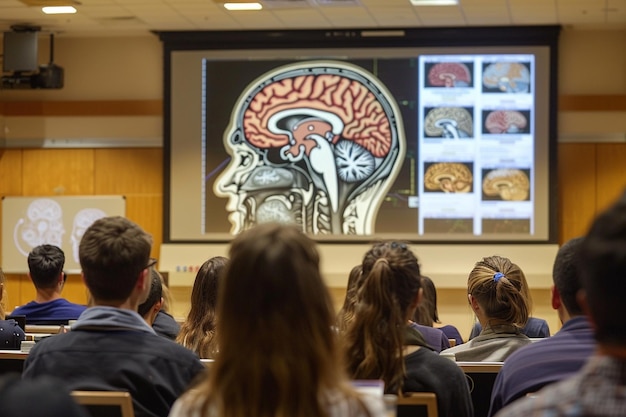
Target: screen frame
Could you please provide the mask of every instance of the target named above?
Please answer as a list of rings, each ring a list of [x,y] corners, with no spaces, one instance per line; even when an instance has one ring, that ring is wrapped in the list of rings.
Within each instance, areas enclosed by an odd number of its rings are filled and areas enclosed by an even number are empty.
[[[163,243],[214,243],[231,241],[233,236],[210,236],[200,239],[181,239],[172,237],[170,200],[172,191],[170,182],[172,145],[171,124],[172,53],[179,51],[202,51],[295,49],[388,48],[439,48],[462,47],[526,47],[543,46],[548,48],[549,61],[548,88],[548,196],[548,239],[534,240],[465,239],[454,240],[454,243],[508,243],[523,244],[556,243],[558,238],[557,211],[557,164],[558,38],[561,26],[548,26],[437,28],[348,29],[314,30],[219,31],[163,31],[155,32],[163,43],[164,85],[163,115],[164,155],[163,237]],[[371,236],[311,237],[318,241],[334,243],[368,241],[377,238],[378,234]],[[405,240],[422,244],[450,243],[450,240],[432,240],[421,238]]]

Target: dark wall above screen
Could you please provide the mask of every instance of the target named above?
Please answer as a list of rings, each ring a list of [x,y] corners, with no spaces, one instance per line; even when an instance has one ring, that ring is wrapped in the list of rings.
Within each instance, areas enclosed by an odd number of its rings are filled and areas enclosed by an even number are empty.
[[[159,32],[164,48],[164,99],[165,173],[164,242],[210,242],[231,240],[232,236],[259,223],[276,221],[295,224],[320,241],[353,241],[392,238],[423,242],[516,242],[543,243],[556,241],[555,161],[556,141],[556,65],[558,26],[495,28],[226,32]]]

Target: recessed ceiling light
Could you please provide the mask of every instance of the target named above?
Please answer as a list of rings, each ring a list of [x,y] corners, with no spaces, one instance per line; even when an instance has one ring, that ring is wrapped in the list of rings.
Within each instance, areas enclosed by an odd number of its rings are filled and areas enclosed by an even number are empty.
[[[460,0],[410,0],[411,4],[415,6],[443,6],[458,5],[459,1]]]
[[[255,2],[250,2],[252,3],[225,3],[224,6],[227,10],[261,10],[263,6],[259,3]]]
[[[50,6],[46,7],[43,7],[42,10],[45,14],[72,14],[77,12],[77,10],[72,6]]]

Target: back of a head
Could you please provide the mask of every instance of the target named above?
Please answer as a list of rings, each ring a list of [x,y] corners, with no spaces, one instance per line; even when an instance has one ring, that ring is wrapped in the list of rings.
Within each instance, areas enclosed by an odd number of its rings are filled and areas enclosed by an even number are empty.
[[[498,324],[510,324],[522,327],[526,324],[530,312],[527,294],[528,290],[523,273],[519,267],[507,258],[499,256],[484,257],[483,260],[476,263],[468,278],[468,291],[478,302],[490,322]]]
[[[192,291],[191,300],[191,305],[190,318],[194,318],[201,319],[208,316],[214,317],[217,304],[218,288],[218,283],[228,261],[227,257],[217,256],[211,258],[203,263],[196,275]]]
[[[85,231],[79,246],[79,257],[86,284],[96,303],[100,301],[115,302],[126,300],[130,295],[142,270],[146,268],[149,262],[152,238],[136,224],[129,220],[120,216],[114,216],[98,219]]]
[[[349,274],[344,303],[338,314],[337,320],[337,324],[339,331],[345,331],[347,327],[354,317],[354,313],[357,297],[358,290],[360,289],[363,280],[362,265],[358,264],[352,268]]]
[[[439,323],[439,320],[437,306],[437,295],[435,286],[432,280],[426,276],[421,276],[421,284],[423,291],[423,298],[419,308],[416,312],[415,319],[417,323],[433,327],[433,323]]]
[[[217,317],[216,311],[219,286],[229,258],[215,256],[204,262],[197,272],[192,290],[190,311],[177,336],[177,341],[195,352],[202,358],[213,358],[218,349],[215,336]]]
[[[419,265],[416,257],[406,244],[397,242],[383,242],[375,245],[364,255],[363,264],[364,281],[358,295],[358,303],[355,317],[345,336],[346,354],[350,376],[359,379],[384,379],[388,392],[395,392],[399,388],[404,376],[403,352],[407,319],[421,286]]]
[[[586,300],[591,318],[594,323],[596,339],[605,345],[626,346],[626,321],[623,314],[623,304],[626,297],[626,193],[596,218],[581,245],[578,258],[580,263],[582,284],[586,295]]]
[[[292,415],[307,416],[320,415],[319,396],[341,382],[333,330],[333,315],[331,299],[319,272],[319,256],[314,243],[295,227],[273,224],[264,224],[244,232],[233,241],[230,250],[230,260],[220,284],[218,303],[219,330],[217,334],[220,349],[211,373],[212,392],[229,411],[218,414],[234,416],[255,416]]]
[[[577,261],[578,251],[583,241],[582,236],[568,241],[560,247],[555,258],[553,269],[553,279],[555,287],[566,310],[572,316],[582,315],[584,313],[577,300],[577,293],[582,287],[580,276],[580,267]]]
[[[145,318],[148,313],[152,308],[155,304],[161,300],[163,288],[161,278],[158,273],[153,267],[150,270],[151,281],[151,285],[149,293],[147,299],[143,303],[138,306],[138,314]]]
[[[30,252],[27,259],[30,275],[35,287],[45,289],[53,288],[57,285],[59,276],[64,268],[65,259],[64,252],[58,247],[53,245],[45,244],[36,247]]]

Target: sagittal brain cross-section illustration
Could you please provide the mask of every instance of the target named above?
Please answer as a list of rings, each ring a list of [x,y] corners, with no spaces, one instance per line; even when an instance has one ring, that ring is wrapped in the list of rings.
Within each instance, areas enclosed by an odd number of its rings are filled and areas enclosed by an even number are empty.
[[[307,233],[319,235],[372,235],[378,209],[400,168],[405,154],[405,140],[397,104],[385,86],[371,73],[355,65],[337,61],[308,61],[280,67],[265,74],[250,84],[233,107],[230,124],[224,135],[224,144],[231,157],[230,163],[214,184],[214,193],[228,199],[227,208],[232,233],[238,233],[259,223],[276,222],[297,224]]]

